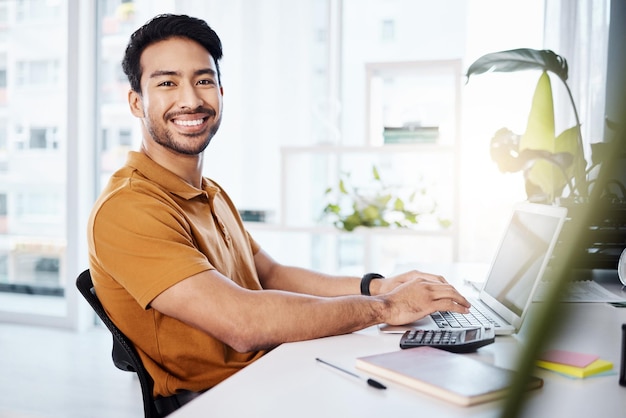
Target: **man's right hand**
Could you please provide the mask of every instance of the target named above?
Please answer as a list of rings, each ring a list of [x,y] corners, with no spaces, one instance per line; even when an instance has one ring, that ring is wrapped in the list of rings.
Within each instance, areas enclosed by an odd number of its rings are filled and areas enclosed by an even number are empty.
[[[436,311],[452,311],[462,313],[468,313],[471,305],[457,290],[442,277],[417,271],[413,271],[383,281],[385,285],[392,288],[389,292],[378,295],[384,302],[385,306],[383,322],[393,325],[403,325],[420,319]],[[381,285],[381,291],[385,288]]]

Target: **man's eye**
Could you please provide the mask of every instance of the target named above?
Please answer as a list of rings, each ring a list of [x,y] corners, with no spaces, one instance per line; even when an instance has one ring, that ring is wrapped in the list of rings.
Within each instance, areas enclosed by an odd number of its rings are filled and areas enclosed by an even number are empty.
[[[166,81],[159,83],[159,86],[163,86],[168,87],[174,86],[174,83],[170,81]]]
[[[199,80],[198,83],[200,85],[208,85],[206,86],[214,85],[215,83],[215,81],[211,79],[202,79],[204,80]]]

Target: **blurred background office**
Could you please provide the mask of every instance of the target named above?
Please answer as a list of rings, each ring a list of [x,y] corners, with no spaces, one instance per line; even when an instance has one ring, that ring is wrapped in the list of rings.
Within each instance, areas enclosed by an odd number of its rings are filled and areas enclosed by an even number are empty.
[[[76,293],[73,279],[87,266],[85,227],[91,205],[108,177],[140,143],[139,123],[130,115],[126,100],[128,84],[119,65],[130,33],[156,14],[167,12],[184,13],[205,19],[223,39],[222,81],[225,95],[223,125],[205,155],[205,174],[222,184],[238,205],[256,239],[280,261],[332,272],[380,271],[383,275],[409,263],[462,261],[489,263],[512,204],[525,198],[522,175],[500,173],[489,157],[489,142],[495,131],[504,126],[523,134],[538,73],[492,74],[464,83],[468,65],[485,53],[516,48],[552,49],[567,59],[570,67],[570,86],[577,101],[586,143],[602,140],[610,0],[294,0],[203,0],[0,0],[0,321],[84,330],[95,319]],[[325,190],[336,185],[343,173],[350,172],[350,180],[366,185],[374,165],[388,184],[399,190],[425,190],[421,204],[437,210],[424,216],[415,228],[341,231],[320,217],[328,199]],[[569,103],[555,87],[555,111],[560,129],[573,123]],[[410,131],[423,134],[408,141],[396,134]]]

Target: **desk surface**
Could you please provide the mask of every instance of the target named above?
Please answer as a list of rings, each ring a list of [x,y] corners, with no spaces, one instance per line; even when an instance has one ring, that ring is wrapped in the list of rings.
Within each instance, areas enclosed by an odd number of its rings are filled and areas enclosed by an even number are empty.
[[[375,389],[323,366],[314,360],[319,357],[365,376],[354,367],[356,357],[398,350],[399,335],[380,334],[376,328],[370,328],[353,334],[282,345],[172,414],[171,418],[194,417],[321,417],[390,417],[399,415],[449,417],[497,417],[501,407],[498,401],[470,407],[460,407],[408,388],[380,379],[389,386],[383,391]],[[626,388],[618,385],[621,356],[621,325],[626,322],[626,308],[616,308],[604,303],[561,304],[567,312],[568,320],[548,347],[597,354],[614,363],[614,374],[577,380],[539,369],[536,374],[544,379],[544,388],[529,392],[522,417],[626,417]],[[524,330],[533,325],[532,311],[518,335],[496,337],[496,342],[467,355],[501,367],[515,369],[517,357],[523,349]],[[620,293],[620,287],[615,286],[611,290]]]

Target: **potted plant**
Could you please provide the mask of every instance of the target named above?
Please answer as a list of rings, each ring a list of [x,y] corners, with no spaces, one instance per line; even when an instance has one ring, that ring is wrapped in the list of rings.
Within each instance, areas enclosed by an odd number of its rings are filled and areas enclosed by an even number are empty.
[[[322,218],[331,220],[337,228],[346,231],[352,231],[358,227],[393,227],[404,228],[418,224],[422,215],[435,214],[438,204],[428,195],[426,187],[421,187],[414,189],[386,184],[383,180],[375,164],[371,170],[372,180],[365,186],[358,186],[353,184],[350,173],[342,173],[336,187],[328,187],[325,192],[328,202],[322,213]],[[451,222],[446,219],[438,219],[439,224],[443,227],[448,227]]]
[[[587,198],[589,191],[587,174],[599,161],[592,160],[593,164],[588,168],[584,152],[579,116],[568,83],[568,67],[566,59],[549,50],[516,49],[486,54],[471,64],[467,71],[467,83],[471,76],[489,72],[512,72],[526,70],[540,70],[541,72],[534,94],[525,133],[517,134],[506,128],[499,129],[490,141],[491,157],[503,172],[523,171],[528,200],[545,203],[554,203],[567,189],[571,198]],[[549,73],[556,75],[563,83],[567,91],[575,119],[575,125],[556,135],[555,130],[552,88]],[[602,148],[606,144],[595,144],[592,148]]]

